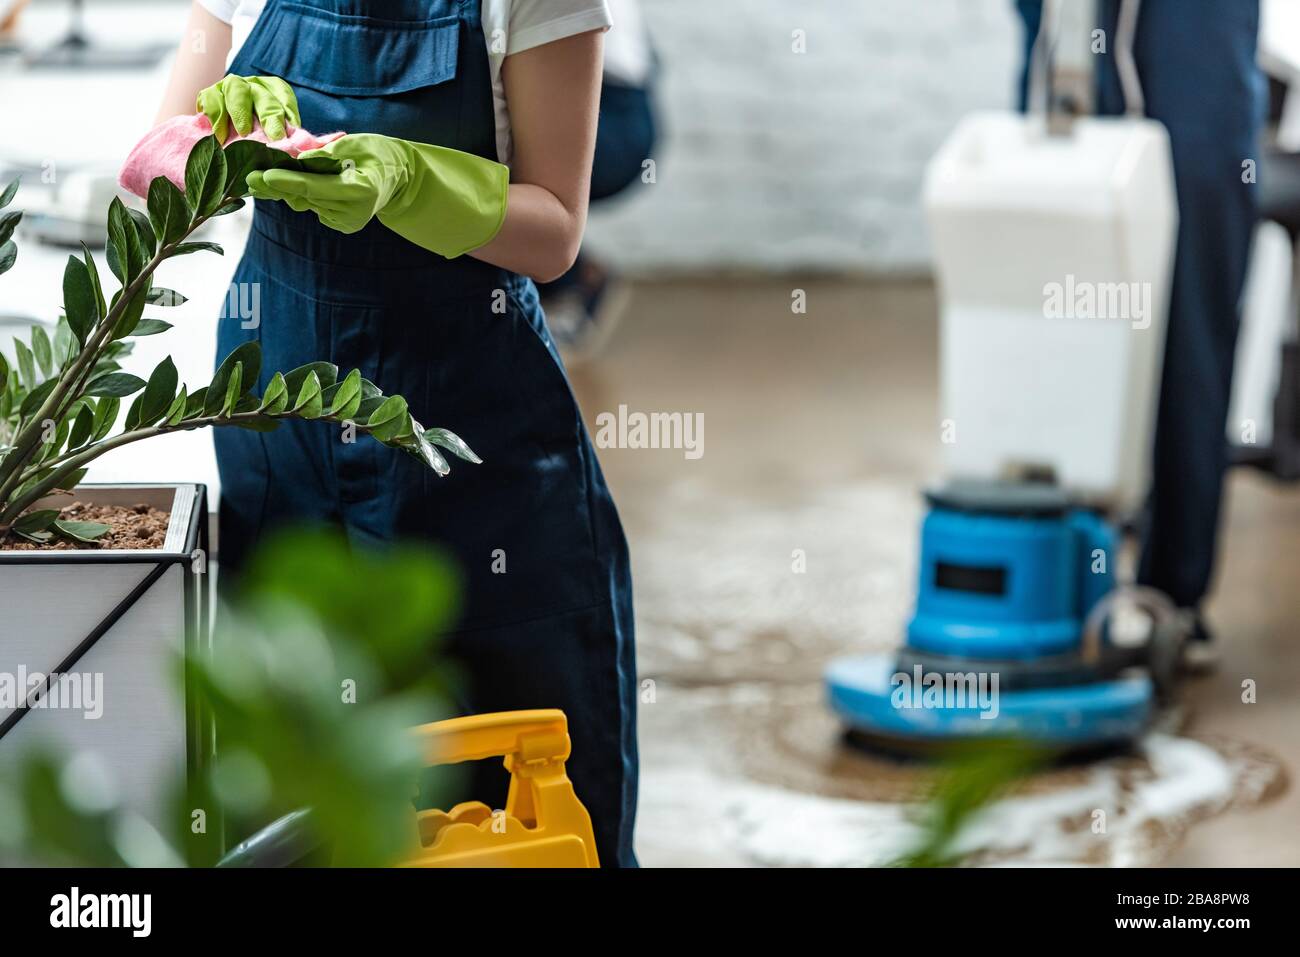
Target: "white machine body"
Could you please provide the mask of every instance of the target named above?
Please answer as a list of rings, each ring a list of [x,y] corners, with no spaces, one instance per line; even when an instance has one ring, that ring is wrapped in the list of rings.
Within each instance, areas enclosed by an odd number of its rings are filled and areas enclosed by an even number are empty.
[[[1083,499],[1122,512],[1138,507],[1147,490],[1177,228],[1177,208],[1169,139],[1161,123],[1139,118],[1079,118],[1066,135],[1048,135],[1042,117],[988,111],[967,116],[936,154],[927,170],[924,196],[941,299],[941,412],[946,474],[953,478],[999,478],[1025,471],[1050,471],[1059,483]]]

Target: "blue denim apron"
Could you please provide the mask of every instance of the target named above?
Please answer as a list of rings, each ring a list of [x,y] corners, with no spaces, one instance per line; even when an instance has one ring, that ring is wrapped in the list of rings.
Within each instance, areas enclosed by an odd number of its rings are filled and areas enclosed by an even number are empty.
[[[618,517],[543,316],[533,281],[469,257],[449,261],[404,240],[375,220],[354,235],[342,235],[279,203],[257,201],[251,236],[234,281],[260,284],[260,310],[256,324],[234,316],[219,322],[218,360],[247,339],[260,339],[264,354],[261,388],[273,373],[324,357],[406,397],[418,421],[454,430],[484,458],[481,466],[455,460],[450,476],[441,479],[411,457],[364,438],[349,444],[320,423],[287,423],[271,434],[219,429],[216,440],[221,479],[220,544],[222,567],[237,570],[261,534],[277,523],[312,521],[339,524],[356,540],[427,539],[456,556],[465,578],[464,613],[447,646],[469,677],[464,709],[475,712],[551,707],[566,711],[574,749],[568,771],[592,815],[602,864],[634,865],[632,831],[637,783],[632,597],[627,548]],[[372,11],[367,0],[271,0],[230,67],[232,75],[279,75],[295,88],[305,129],[385,134],[497,158],[489,65],[478,0],[387,0]],[[477,769],[473,797],[501,807],[507,776],[499,766]]]

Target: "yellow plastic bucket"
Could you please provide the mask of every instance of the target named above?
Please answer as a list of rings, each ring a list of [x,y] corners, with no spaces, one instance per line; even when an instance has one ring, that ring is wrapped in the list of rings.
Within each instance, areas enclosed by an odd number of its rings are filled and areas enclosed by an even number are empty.
[[[571,750],[565,714],[556,708],[475,715],[427,724],[414,729],[423,741],[429,767],[502,756],[511,778],[505,810],[494,811],[479,801],[462,802],[449,810],[431,809],[416,813],[417,846],[403,867],[599,867],[590,816],[577,796],[564,766]]]

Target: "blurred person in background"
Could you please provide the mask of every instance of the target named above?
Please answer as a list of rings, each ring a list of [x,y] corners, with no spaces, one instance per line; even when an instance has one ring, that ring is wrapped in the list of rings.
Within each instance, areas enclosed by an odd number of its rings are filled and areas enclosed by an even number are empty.
[[[637,0],[608,0],[615,24],[606,36],[604,66],[590,196],[592,204],[621,194],[644,174],[646,160],[651,157],[657,138],[656,112],[653,97],[653,83],[657,65]],[[629,292],[611,268],[585,249],[580,251],[574,265],[558,280],[538,286],[549,325],[567,362],[572,364],[594,358],[609,338],[628,303]]]
[[[638,772],[631,578],[624,532],[545,321],[534,280],[554,280],[571,268],[585,227],[600,92],[603,37],[612,20],[605,0],[195,0],[158,118],[204,111],[219,136],[247,133],[256,119],[274,140],[289,126],[347,134],[316,152],[340,162],[337,175],[275,169],[248,175],[257,200],[250,238],[233,282],[260,285],[262,317],[253,329],[235,315],[219,323],[218,357],[256,338],[265,354],[262,378],[322,356],[410,399],[412,415],[454,429],[484,460],[440,479],[409,455],[288,424],[272,434],[232,429],[215,439],[221,478],[220,553],[223,574],[238,573],[255,544],[275,525],[299,521],[341,525],[357,540],[424,539],[450,549],[464,573],[463,615],[445,646],[468,674],[467,713],[558,707],[566,713],[572,744],[569,776],[593,820],[599,858],[605,866],[635,866],[632,839]],[[503,808],[507,777],[497,762],[475,762],[471,798]]]
[[[11,42],[17,30],[17,26],[22,10],[27,4],[29,0],[0,0],[0,43]]]
[[[1194,616],[1195,625],[1187,656],[1192,666],[1211,664],[1216,653],[1201,607],[1209,589],[1215,562],[1220,510],[1229,450],[1225,433],[1242,296],[1256,214],[1254,186],[1243,181],[1242,162],[1255,156],[1266,107],[1266,84],[1256,64],[1259,0],[1141,0],[1132,49],[1145,99],[1145,113],[1166,126],[1171,142],[1179,211],[1177,246],[1154,445],[1153,486],[1145,519],[1144,542],[1138,575],[1140,583],[1161,590]],[[1097,0],[1098,25],[1111,40],[1097,57],[1096,102],[1099,115],[1121,115],[1125,107],[1113,47],[1122,0]],[[1029,55],[1043,18],[1043,0],[1016,0],[1026,29],[1020,107],[1026,107]]]

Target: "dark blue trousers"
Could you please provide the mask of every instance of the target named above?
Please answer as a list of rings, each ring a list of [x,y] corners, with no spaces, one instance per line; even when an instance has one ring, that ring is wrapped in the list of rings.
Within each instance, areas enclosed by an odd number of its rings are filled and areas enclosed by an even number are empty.
[[[1153,477],[1139,581],[1165,591],[1179,606],[1196,607],[1207,593],[1214,566],[1223,480],[1229,458],[1225,433],[1242,293],[1256,214],[1254,184],[1243,183],[1243,162],[1258,157],[1257,139],[1266,102],[1264,83],[1255,63],[1259,13],[1257,0],[1144,0],[1137,27],[1133,51],[1145,98],[1147,115],[1165,124],[1171,138],[1180,220],[1162,381],[1157,416]],[[1116,115],[1124,109],[1113,52],[1119,0],[1101,0],[1098,26],[1106,32],[1106,53],[1097,55],[1097,112]],[[1025,64],[1041,19],[1041,0],[1017,0],[1025,25]],[[1022,72],[1021,105],[1025,103],[1025,80]]]

